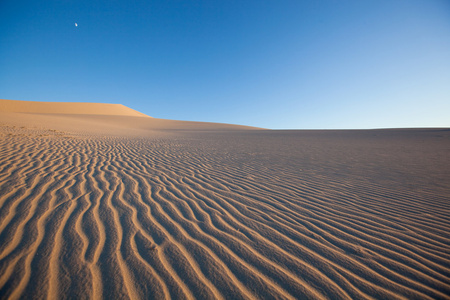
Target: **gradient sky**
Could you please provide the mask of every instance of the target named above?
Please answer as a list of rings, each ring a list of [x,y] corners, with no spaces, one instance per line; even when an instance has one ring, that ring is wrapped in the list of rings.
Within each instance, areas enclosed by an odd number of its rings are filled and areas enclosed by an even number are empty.
[[[450,0],[377,0],[281,1],[248,0],[200,1],[50,0],[42,1],[0,0],[0,98],[18,100],[120,103],[157,118],[232,123],[278,129],[420,127],[450,127]]]

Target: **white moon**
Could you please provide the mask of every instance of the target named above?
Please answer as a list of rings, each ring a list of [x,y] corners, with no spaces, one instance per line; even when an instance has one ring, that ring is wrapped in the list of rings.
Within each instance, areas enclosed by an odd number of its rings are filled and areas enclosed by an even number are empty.
[[[75,27],[79,26],[77,25],[79,24],[75,23]]]

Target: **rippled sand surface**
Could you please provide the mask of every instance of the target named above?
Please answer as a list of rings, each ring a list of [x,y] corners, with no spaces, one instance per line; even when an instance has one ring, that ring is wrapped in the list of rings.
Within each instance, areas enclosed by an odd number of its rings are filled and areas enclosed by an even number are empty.
[[[133,118],[102,121],[94,128],[86,117],[61,124],[46,116],[19,118],[14,114],[3,114],[0,126],[0,297],[15,299],[99,298],[112,299],[170,298],[235,299],[267,298],[288,299],[404,298],[413,299],[450,299],[450,131],[442,129],[413,130],[332,131],[204,130],[199,126],[186,130],[143,127],[144,120],[130,122]]]

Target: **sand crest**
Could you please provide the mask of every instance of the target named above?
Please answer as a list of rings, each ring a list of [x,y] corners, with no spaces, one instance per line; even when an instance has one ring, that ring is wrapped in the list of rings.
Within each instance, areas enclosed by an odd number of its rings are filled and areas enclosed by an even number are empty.
[[[73,114],[96,115],[123,116],[145,117],[149,118],[149,116],[120,104],[87,103],[54,102],[21,101],[17,100],[6,100],[0,99],[0,112],[13,112],[22,113],[45,114]]]
[[[224,124],[174,121],[151,118],[120,106],[113,106],[108,115],[102,104],[90,106],[66,104],[49,112],[45,103],[25,111],[8,100],[0,100],[0,298],[21,299],[64,298],[151,299],[172,298],[239,299],[266,298],[289,299],[404,298],[413,299],[450,299],[450,129],[434,129],[337,131],[276,131]]]

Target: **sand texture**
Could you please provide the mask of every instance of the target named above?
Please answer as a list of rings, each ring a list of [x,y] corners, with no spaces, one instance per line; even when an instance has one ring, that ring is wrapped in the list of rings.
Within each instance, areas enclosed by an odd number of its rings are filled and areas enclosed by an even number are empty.
[[[381,299],[450,299],[450,129],[373,130],[359,131],[274,131],[222,124],[173,121],[121,114],[119,108],[114,115],[76,114],[71,110],[46,114],[41,110],[25,112],[6,110],[0,113],[0,298],[20,299],[99,298],[110,299],[256,299]]]

